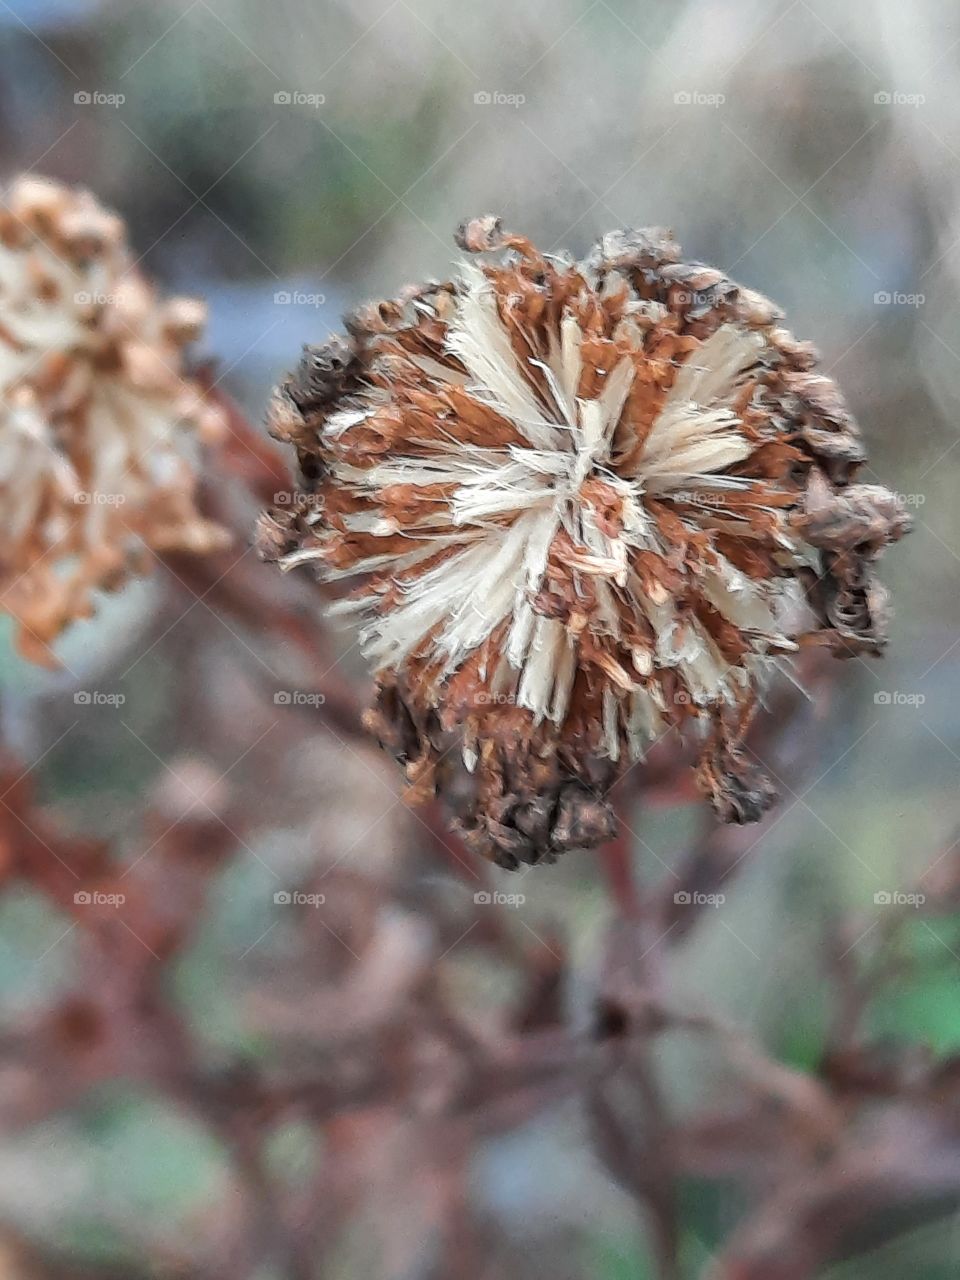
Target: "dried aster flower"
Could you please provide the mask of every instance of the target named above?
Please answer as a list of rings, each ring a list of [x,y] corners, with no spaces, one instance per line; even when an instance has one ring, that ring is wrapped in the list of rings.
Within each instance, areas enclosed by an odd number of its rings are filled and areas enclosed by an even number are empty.
[[[73,618],[91,613],[93,588],[109,589],[146,566],[145,550],[208,552],[224,544],[223,532],[200,517],[194,503],[196,438],[215,439],[223,427],[220,411],[206,400],[198,383],[184,374],[184,349],[203,330],[204,306],[186,298],[161,303],[135,266],[120,219],[102,208],[91,195],[42,180],[23,178],[14,183],[0,205],[0,606],[18,620],[18,644],[29,657],[49,663],[48,644]]]
[[[566,848],[599,844],[614,831],[607,790],[672,725],[702,741],[698,778],[724,821],[755,821],[771,802],[774,790],[745,754],[742,737],[766,682],[803,644],[825,644],[840,656],[882,650],[886,607],[873,567],[882,547],[907,529],[901,505],[886,489],[853,481],[863,456],[858,430],[833,382],[815,371],[817,354],[783,328],[775,305],[703,265],[684,263],[669,233],[657,230],[610,233],[583,262],[551,257],[486,216],[462,226],[457,243],[472,254],[496,253],[492,266],[465,260],[455,280],[413,288],[347,318],[348,337],[306,350],[300,367],[275,393],[270,429],[298,449],[302,489],[296,504],[263,517],[261,547],[286,568],[312,562],[329,578],[364,575],[356,596],[334,607],[360,613],[364,648],[377,673],[378,695],[370,723],[405,765],[416,799],[439,791],[454,809],[467,842],[506,867],[552,859]]]

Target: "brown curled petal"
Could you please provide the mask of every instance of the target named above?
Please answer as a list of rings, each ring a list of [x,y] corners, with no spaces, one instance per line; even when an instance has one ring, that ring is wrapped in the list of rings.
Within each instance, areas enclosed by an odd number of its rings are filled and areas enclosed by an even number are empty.
[[[283,385],[283,390],[300,412],[322,408],[333,401],[347,386],[350,373],[356,357],[354,342],[336,335],[320,346],[305,346],[298,367]]]
[[[789,367],[797,371],[807,372],[815,368],[822,358],[814,343],[799,340],[786,329],[775,327],[769,334],[771,346],[783,359]]]
[[[480,253],[493,251],[502,247],[504,239],[501,219],[492,213],[461,222],[455,233],[454,238],[459,248],[471,253]]]
[[[284,388],[278,388],[274,392],[268,405],[267,414],[267,430],[275,440],[296,445],[307,440],[312,429],[307,423],[302,412],[297,406],[289,392]]]
[[[831,550],[850,550],[859,546],[878,547],[901,538],[911,528],[911,520],[900,497],[878,485],[861,484],[834,491],[824,486],[820,491],[808,487],[806,509],[791,517],[791,525],[807,542],[816,547]]]
[[[553,862],[559,854],[578,848],[593,848],[616,835],[616,818],[610,803],[577,781],[563,781],[561,776],[545,792],[535,792],[521,782],[515,791],[502,795],[497,785],[495,801],[479,790],[462,814],[454,807],[456,823],[467,846],[485,858],[507,869],[516,869],[520,864],[533,865]]]
[[[402,324],[404,307],[401,302],[389,300],[367,302],[344,316],[344,325],[350,335],[361,340],[369,335],[393,333]]]
[[[577,848],[593,848],[611,839],[616,835],[617,821],[612,806],[581,785],[574,783],[565,787],[560,797],[551,831],[551,845],[560,852]]]
[[[801,411],[818,425],[830,427],[838,431],[856,431],[856,425],[840,389],[831,379],[813,372],[805,373],[788,373],[784,378],[784,384],[789,396],[795,399]]]
[[[258,517],[255,528],[254,545],[261,560],[275,563],[297,546],[297,539],[291,539],[289,532],[275,517],[274,512],[262,512]]]
[[[609,270],[627,271],[631,269],[655,270],[665,265],[679,262],[681,251],[670,230],[665,228],[648,228],[640,230],[623,230],[613,231],[603,236],[588,256],[587,265],[594,270],[601,272]]]
[[[805,423],[800,430],[800,435],[815,456],[828,463],[844,464],[832,469],[832,478],[841,479],[846,475],[849,469],[866,461],[867,456],[865,448],[858,436],[847,433],[821,429]]]
[[[742,322],[751,326],[766,327],[784,319],[784,312],[768,298],[753,289],[740,288],[734,302],[736,315]]]
[[[850,568],[843,566],[828,576],[826,583],[828,594],[826,616],[836,630],[845,651],[854,654],[864,652],[879,654],[886,643],[891,612],[888,591],[866,567],[859,564]]]
[[[707,795],[720,822],[742,825],[759,821],[777,800],[778,794],[773,783],[758,764],[748,759],[743,747],[731,742],[720,731],[701,756],[697,770],[697,782],[703,792]]]

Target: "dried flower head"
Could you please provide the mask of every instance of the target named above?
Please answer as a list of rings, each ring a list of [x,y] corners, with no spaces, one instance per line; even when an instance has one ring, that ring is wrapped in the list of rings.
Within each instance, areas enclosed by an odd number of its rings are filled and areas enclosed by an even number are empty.
[[[184,348],[201,333],[205,317],[202,303],[180,298],[162,303],[135,266],[120,218],[104,210],[90,194],[39,179],[21,178],[7,192],[0,207],[0,525],[0,606],[18,620],[18,643],[27,656],[49,663],[48,644],[71,619],[91,613],[93,588],[109,589],[146,565],[145,549],[207,552],[223,545],[225,534],[198,514],[194,501],[196,440],[217,438],[223,427],[221,412],[206,400],[198,382],[184,375]]]
[[[743,736],[765,682],[805,644],[824,644],[840,655],[879,652],[884,642],[885,596],[873,573],[879,552],[907,529],[900,503],[882,487],[853,482],[863,455],[859,433],[834,383],[816,371],[816,352],[790,335],[773,303],[701,264],[685,264],[669,232],[612,232],[581,262],[548,256],[486,216],[461,227],[457,243],[472,254],[496,254],[491,265],[465,260],[455,281],[420,286],[347,317],[348,337],[306,350],[300,367],[275,393],[270,429],[298,449],[302,490],[296,503],[263,519],[261,548],[287,568],[311,562],[330,578],[365,575],[354,597],[335,606],[362,615],[362,644],[377,673],[379,695],[369,722],[405,765],[415,798],[441,792],[454,809],[467,842],[506,867],[552,859],[563,849],[597,844],[613,833],[608,789],[671,725],[702,740],[698,778],[725,821],[755,821],[770,804],[774,789],[744,753]]]

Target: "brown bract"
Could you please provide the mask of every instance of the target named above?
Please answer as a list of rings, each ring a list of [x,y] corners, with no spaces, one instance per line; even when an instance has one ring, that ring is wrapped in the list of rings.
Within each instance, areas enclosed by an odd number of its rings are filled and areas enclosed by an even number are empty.
[[[835,384],[817,372],[817,354],[783,328],[776,306],[709,267],[686,263],[669,233],[657,230],[607,234],[583,262],[544,255],[489,215],[462,226],[457,243],[471,255],[495,255],[481,265],[467,258],[455,280],[408,288],[396,299],[368,305],[346,319],[347,336],[305,351],[299,369],[275,392],[269,428],[296,448],[301,477],[294,500],[261,520],[261,552],[286,568],[309,564],[329,578],[360,577],[361,586],[338,610],[356,614],[379,688],[367,723],[404,765],[414,800],[440,794],[450,804],[467,843],[505,867],[551,860],[562,850],[599,844],[615,830],[608,790],[671,727],[701,744],[698,779],[724,821],[753,822],[769,807],[775,792],[743,744],[763,688],[805,643],[824,644],[839,656],[882,651],[887,598],[874,573],[878,554],[908,526],[895,495],[856,480],[864,456],[858,430]]]
[[[185,349],[203,331],[204,304],[183,297],[162,302],[137,268],[120,219],[100,206],[92,195],[44,180],[21,177],[5,195],[0,208],[0,605],[16,619],[19,648],[32,660],[51,663],[49,644],[73,618],[91,614],[95,589],[109,590],[149,566],[150,552],[189,551],[203,555],[225,545],[226,534],[198,514],[195,501],[198,443],[218,439],[224,427],[222,412],[207,399],[199,383],[185,372]]]

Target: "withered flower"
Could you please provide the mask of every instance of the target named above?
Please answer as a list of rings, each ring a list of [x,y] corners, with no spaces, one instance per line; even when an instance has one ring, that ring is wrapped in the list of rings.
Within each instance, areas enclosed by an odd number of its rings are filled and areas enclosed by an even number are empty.
[[[201,332],[205,318],[202,303],[176,298],[162,304],[135,264],[120,218],[102,208],[92,195],[44,180],[22,177],[12,185],[0,205],[0,604],[18,623],[18,645],[29,658],[50,663],[49,644],[72,619],[91,613],[93,588],[110,589],[148,565],[147,551],[191,550],[203,554],[223,545],[226,535],[201,517],[194,504],[196,442],[217,438],[223,427],[220,410],[207,401],[198,383],[184,374],[184,350]]]
[[[362,616],[361,639],[379,682],[371,726],[403,762],[416,799],[440,793],[453,809],[468,843],[504,866],[551,860],[564,849],[598,844],[613,833],[609,788],[671,726],[702,739],[699,779],[724,821],[755,821],[771,803],[774,790],[743,748],[743,735],[766,683],[804,644],[824,644],[840,656],[881,651],[887,610],[873,567],[882,548],[908,527],[898,499],[881,487],[853,482],[864,456],[858,431],[835,384],[816,371],[816,351],[791,337],[772,302],[703,265],[684,263],[670,233],[659,230],[609,233],[583,262],[543,254],[488,215],[462,226],[457,243],[472,254],[497,254],[491,265],[465,260],[455,280],[420,286],[347,317],[348,336],[305,351],[300,367],[275,393],[270,430],[297,447],[302,487],[296,503],[263,518],[261,547],[285,568],[312,563],[328,578],[364,575],[355,596],[333,607]]]

